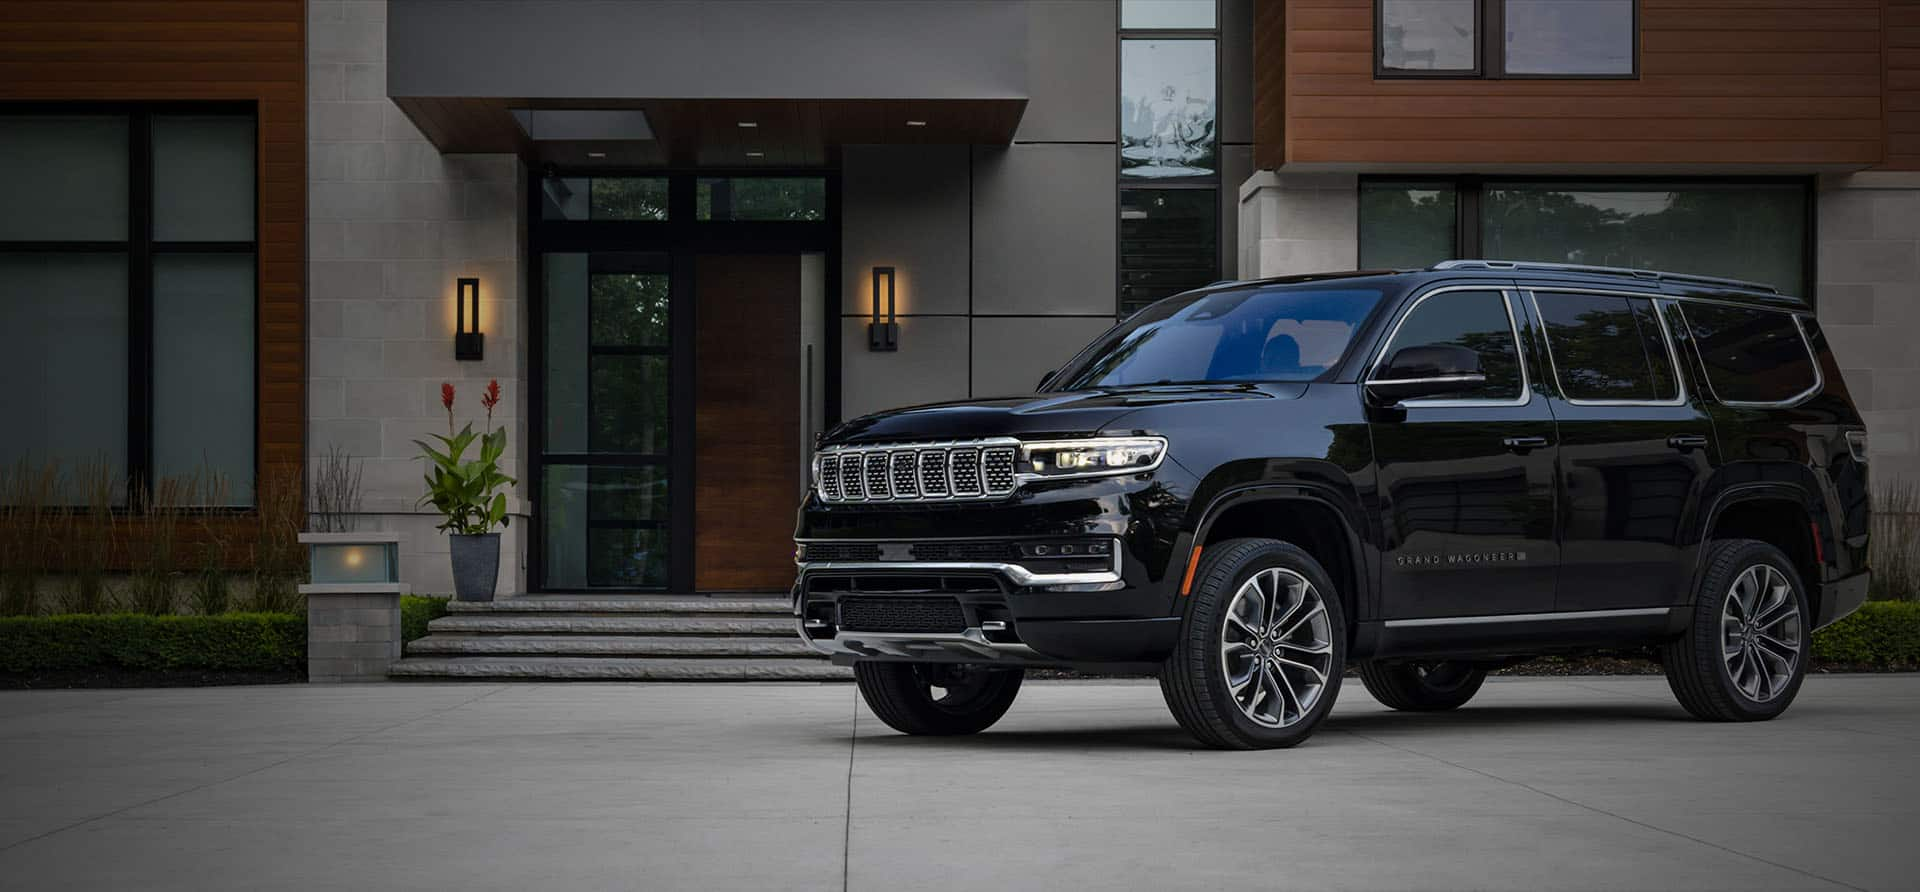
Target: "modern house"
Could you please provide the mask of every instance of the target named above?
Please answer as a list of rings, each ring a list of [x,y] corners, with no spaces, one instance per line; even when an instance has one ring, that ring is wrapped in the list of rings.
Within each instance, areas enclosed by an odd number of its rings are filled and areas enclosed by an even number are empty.
[[[510,592],[779,591],[792,580],[790,532],[812,437],[837,421],[893,405],[1021,392],[1120,316],[1157,298],[1218,279],[1492,257],[1670,269],[1761,280],[1813,298],[1871,426],[1880,479],[1920,470],[1920,4],[1909,0],[1120,0],[270,0],[219,2],[16,0],[0,5],[0,155],[14,171],[0,211],[0,461],[107,458],[133,485],[209,467],[237,482],[228,499],[244,513],[270,471],[312,475],[318,456],[341,449],[363,462],[362,526],[406,533],[405,573],[417,591],[449,588],[444,540],[423,508],[415,439],[447,428],[440,384],[455,385],[457,421],[481,422],[480,388],[500,381],[514,490],[500,586]]]

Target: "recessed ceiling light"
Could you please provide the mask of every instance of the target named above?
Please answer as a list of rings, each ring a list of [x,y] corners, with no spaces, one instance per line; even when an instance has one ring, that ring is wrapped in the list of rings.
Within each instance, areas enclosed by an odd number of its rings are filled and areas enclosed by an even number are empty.
[[[745,153],[748,158],[759,158],[764,156],[764,152],[756,151],[749,151]]]
[[[757,122],[751,121],[737,121],[737,126],[741,128],[757,128]]]
[[[586,153],[588,158],[595,159],[603,159],[607,156],[605,152],[590,151]]]
[[[907,120],[905,125],[912,127],[922,127],[926,126],[927,122],[923,120]]]

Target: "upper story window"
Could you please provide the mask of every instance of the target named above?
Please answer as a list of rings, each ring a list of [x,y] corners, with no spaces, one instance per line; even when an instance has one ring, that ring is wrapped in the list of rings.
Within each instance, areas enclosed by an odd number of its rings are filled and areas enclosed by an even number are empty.
[[[1376,77],[1562,78],[1570,77],[1629,78],[1637,75],[1637,9],[1635,0],[1376,0]]]
[[[1124,317],[1156,300],[1219,280],[1224,263],[1220,253],[1221,173],[1218,122],[1220,17],[1216,0],[1120,0],[1119,157],[1119,316]]]

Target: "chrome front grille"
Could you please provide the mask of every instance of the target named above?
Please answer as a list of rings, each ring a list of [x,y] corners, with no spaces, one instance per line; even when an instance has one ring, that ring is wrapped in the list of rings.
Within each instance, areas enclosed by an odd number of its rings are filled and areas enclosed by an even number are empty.
[[[831,447],[819,453],[814,487],[820,499],[829,503],[908,502],[993,499],[1011,495],[1018,487],[1017,463],[1018,441],[1006,438],[974,441],[897,444],[867,447]]]

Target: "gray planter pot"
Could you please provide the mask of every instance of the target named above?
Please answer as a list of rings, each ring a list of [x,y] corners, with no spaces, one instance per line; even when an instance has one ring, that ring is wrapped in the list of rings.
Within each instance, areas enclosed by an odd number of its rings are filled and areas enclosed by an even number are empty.
[[[494,599],[499,562],[499,533],[489,533],[477,535],[453,534],[449,536],[452,568],[456,599],[462,601],[486,602]]]

